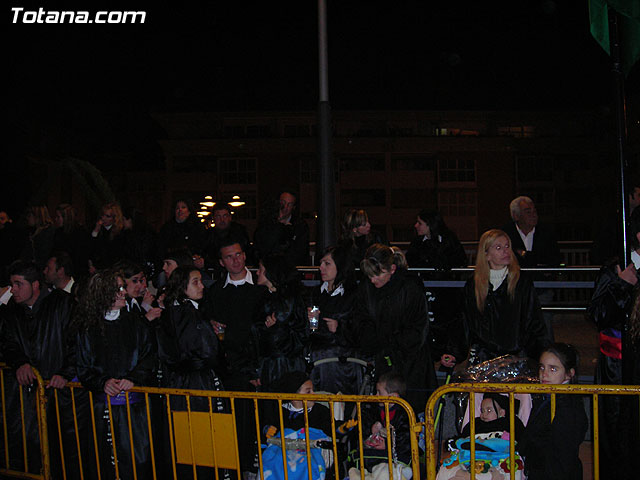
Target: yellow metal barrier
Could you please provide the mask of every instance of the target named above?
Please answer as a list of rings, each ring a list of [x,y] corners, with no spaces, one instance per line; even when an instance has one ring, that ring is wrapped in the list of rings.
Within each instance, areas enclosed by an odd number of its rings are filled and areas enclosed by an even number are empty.
[[[427,479],[436,479],[437,449],[441,447],[436,444],[435,432],[436,420],[436,407],[440,398],[444,395],[450,393],[464,392],[469,393],[470,450],[471,458],[471,465],[475,465],[475,421],[474,416],[475,394],[492,392],[499,393],[505,393],[509,394],[510,414],[510,466],[514,464],[514,394],[551,394],[551,403],[552,419],[555,411],[555,394],[592,395],[593,403],[592,421],[593,427],[593,453],[594,457],[593,470],[595,479],[599,480],[599,439],[598,416],[598,395],[631,395],[640,396],[640,386],[594,385],[570,385],[514,384],[464,383],[462,384],[447,384],[437,389],[429,399],[426,407],[425,416],[427,475]],[[515,469],[511,468],[511,480],[515,479]]]
[[[15,372],[4,364],[0,364],[0,387],[2,442],[2,460],[0,464],[0,476],[10,477],[48,480],[51,479],[46,406],[46,400],[43,380],[39,372],[33,368],[36,379],[33,385],[29,387],[20,386],[15,377]],[[29,469],[31,449],[35,439],[39,446],[35,454],[40,456],[39,463],[40,471],[36,472]],[[38,439],[29,438],[28,429],[32,422],[35,415]],[[10,431],[7,423],[14,418],[19,417],[19,431]],[[11,448],[10,439],[20,451],[18,458],[13,458],[12,454],[16,449]]]
[[[261,411],[266,401],[279,410],[279,433],[287,427],[283,415],[283,402],[302,400],[305,412],[310,401],[328,404],[331,420],[331,432],[324,432],[332,438],[329,450],[332,454],[334,478],[342,478],[339,461],[341,445],[335,439],[341,422],[335,421],[336,404],[343,402],[355,405],[358,419],[358,439],[356,448],[361,477],[364,478],[364,465],[363,440],[371,432],[364,432],[362,425],[362,403],[384,404],[387,431],[391,431],[389,411],[392,402],[407,413],[410,430],[411,468],[414,479],[419,478],[418,434],[422,425],[416,423],[415,414],[407,402],[396,397],[358,396],[315,394],[310,395],[173,389],[145,387],[134,387],[126,393],[127,403],[116,406],[107,401],[106,410],[108,414],[101,418],[100,395],[92,394],[90,400],[90,433],[84,440],[78,429],[78,420],[74,421],[75,434],[78,454],[82,443],[91,443],[93,460],[83,459],[85,455],[78,455],[80,466],[80,478],[87,478],[87,468],[97,473],[97,478],[104,478],[105,464],[111,464],[117,478],[143,478],[133,445],[139,440],[132,428],[132,407],[128,401],[135,393],[143,396],[147,437],[149,441],[152,479],[158,478],[158,470],[172,474],[174,479],[199,478],[202,468],[214,470],[204,471],[208,478],[222,479],[225,469],[241,472],[240,453],[251,446],[239,444],[237,432],[237,418],[247,412],[237,409],[238,402],[252,402],[255,427],[253,438],[259,445],[264,442]],[[114,410],[125,408],[127,421],[125,439],[128,444],[128,452],[118,445],[123,436],[114,423]],[[109,425],[110,458],[104,458],[105,450],[98,432],[101,420]],[[390,478],[401,479],[393,471],[393,451],[389,440],[383,453],[387,458]],[[316,448],[307,435],[303,442],[304,448],[294,447],[311,459],[311,449]],[[286,442],[281,442],[284,479],[288,480]],[[259,478],[264,479],[263,451],[258,447],[257,452]],[[162,422],[166,430],[164,444],[157,444],[156,430]],[[163,397],[163,414],[152,410],[152,399]],[[223,413],[216,411],[213,401],[223,401],[227,404]],[[131,465],[122,464],[121,454],[128,454]],[[193,405],[198,400],[207,404],[203,411],[202,402],[196,412]],[[307,411],[304,416],[305,432],[310,426]],[[311,462],[307,461],[308,479],[312,478]],[[79,384],[69,383],[66,388],[79,389]],[[59,414],[55,419],[58,423],[58,431],[62,431]],[[60,434],[57,439],[62,451],[63,439]],[[62,472],[67,479],[65,465],[63,457]],[[58,395],[51,397],[57,406]],[[59,407],[49,411],[60,411]],[[122,473],[126,466],[128,473]],[[177,402],[180,408],[173,406]]]

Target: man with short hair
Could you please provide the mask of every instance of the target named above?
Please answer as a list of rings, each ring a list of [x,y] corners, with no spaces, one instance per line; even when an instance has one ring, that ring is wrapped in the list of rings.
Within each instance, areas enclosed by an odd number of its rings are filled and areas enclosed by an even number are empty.
[[[48,388],[63,389],[76,375],[74,340],[69,335],[69,329],[73,300],[69,294],[57,288],[51,291],[43,287],[40,271],[34,263],[18,261],[12,264],[9,269],[12,297],[7,305],[0,307],[0,322],[3,326],[0,344],[5,360],[15,372],[17,382],[23,386],[31,385],[36,379],[34,368],[38,369],[43,378],[50,380]],[[39,439],[36,414],[35,409],[25,408],[25,422],[30,463],[29,470],[39,468]],[[62,434],[65,445],[65,454],[72,460],[77,453],[72,419],[63,413],[63,429]],[[16,415],[7,415],[7,426],[12,440],[21,438],[21,419],[16,410]],[[66,389],[59,393],[60,410],[69,412],[71,407],[71,398]],[[50,435],[56,433],[51,438],[57,438],[55,416],[55,402],[50,398],[48,405],[51,414]],[[35,390],[25,389],[22,394],[27,395],[25,406],[35,401]],[[21,451],[21,447],[10,442],[10,448]],[[19,391],[13,390],[9,396],[17,396]],[[20,406],[18,401],[13,405]],[[13,403],[8,399],[7,404]],[[57,446],[58,442],[52,442]],[[15,454],[11,458],[16,459]]]
[[[221,244],[232,238],[240,244],[245,254],[253,265],[253,256],[250,249],[250,240],[245,226],[233,220],[231,207],[226,203],[216,203],[212,213],[215,226],[207,231],[207,239],[205,251],[207,265],[215,270],[214,279],[222,278],[225,274],[225,269],[218,263]]]
[[[218,280],[207,292],[203,309],[207,318],[210,318],[216,332],[221,340],[227,367],[223,375],[223,382],[226,389],[240,391],[255,391],[260,384],[255,361],[254,345],[251,340],[253,323],[259,318],[258,312],[261,306],[261,289],[255,285],[251,272],[245,267],[246,256],[241,244],[232,237],[221,243],[219,254],[219,264],[227,274]],[[254,463],[257,446],[253,449],[247,447],[255,438],[255,425],[253,421],[253,403],[246,401],[236,401],[236,411],[243,411],[244,415],[237,415],[237,427],[240,443],[247,446],[241,453],[241,465],[244,472],[256,472]]]
[[[552,230],[544,225],[539,225],[537,211],[533,200],[526,196],[519,196],[510,203],[510,211],[513,222],[506,225],[503,229],[511,239],[511,247],[521,267],[543,267],[547,266],[554,267],[560,265],[561,257],[559,247]],[[538,289],[537,294],[542,306],[547,306],[553,301],[554,293],[553,289]],[[551,341],[554,337],[552,322],[554,313],[544,312],[543,316]],[[552,279],[552,275],[546,274],[546,278]]]
[[[504,231],[508,234],[511,240],[511,246],[522,267],[551,266],[557,266],[561,259],[558,245],[552,230],[543,225],[538,225],[538,214],[533,200],[525,196],[519,196],[510,203],[510,211],[513,222],[511,222],[504,227]]]
[[[45,265],[43,273],[45,282],[53,287],[64,291],[71,294],[75,283],[73,276],[73,263],[70,255],[65,252],[54,252]]]

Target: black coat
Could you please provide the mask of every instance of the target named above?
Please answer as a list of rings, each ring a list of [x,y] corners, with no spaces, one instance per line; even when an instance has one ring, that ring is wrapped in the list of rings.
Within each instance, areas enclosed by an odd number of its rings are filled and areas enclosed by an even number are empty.
[[[378,290],[368,281],[361,282],[357,296],[355,318],[359,347],[364,354],[374,358],[377,375],[392,369],[403,375],[407,384],[407,399],[417,411],[423,410],[431,389],[436,387],[435,375],[428,348],[428,312],[426,299],[418,281],[399,269],[392,276],[388,283]]]
[[[409,418],[403,407],[392,404],[390,404],[389,413],[390,419],[389,424],[395,431],[395,444],[397,457],[398,461],[410,466],[411,461],[411,450]],[[386,428],[385,409],[377,404],[368,403],[362,407],[362,431],[363,441],[367,439],[371,434],[372,426],[379,421],[383,428]],[[387,463],[387,449],[381,450],[366,448],[363,455],[373,457],[379,457],[377,459],[365,460],[365,467],[370,471],[374,465],[381,463]],[[387,441],[391,436],[390,432],[387,432]]]
[[[48,379],[56,373],[71,381],[76,375],[75,354],[75,338],[70,339],[68,335],[73,303],[72,297],[65,292],[57,289],[50,292],[43,290],[32,309],[17,304],[12,298],[7,305],[0,308],[3,326],[2,348],[4,359],[14,370],[27,363],[39,370],[44,379]]]
[[[463,319],[466,344],[457,351],[464,351],[466,347],[475,348],[479,363],[506,354],[512,354],[537,359],[542,349],[551,342],[543,320],[540,306],[532,280],[522,271],[516,287],[513,302],[509,297],[507,290],[507,277],[496,291],[490,283],[484,310],[481,314],[476,305],[474,278],[469,279],[464,288]]]
[[[206,231],[202,224],[193,213],[182,223],[176,222],[174,218],[169,219],[161,228],[158,237],[158,259],[162,260],[166,258],[167,251],[186,248],[193,254],[202,254],[204,250]]]
[[[226,278],[222,278],[216,282],[206,291],[203,305],[205,317],[209,318],[226,325],[223,342],[221,342],[226,362],[227,376],[234,377],[234,385],[240,376],[245,380],[251,380],[257,377],[253,346],[251,339],[253,322],[260,321],[258,313],[262,310],[262,288],[248,283],[238,286],[230,284],[224,287]]]
[[[111,409],[113,424],[110,426],[104,414],[106,410],[106,396],[104,389],[105,382],[111,378],[131,380],[135,386],[154,385],[153,371],[156,361],[156,346],[149,328],[137,313],[130,313],[123,307],[118,318],[112,321],[102,320],[99,325],[89,330],[81,331],[78,336],[78,375],[83,385],[94,392],[94,413],[96,420],[96,433],[101,459],[108,458],[111,454],[110,428],[114,429],[120,477],[133,479],[131,449],[129,437],[129,425],[132,431],[136,467],[139,478],[147,478],[150,467],[150,449],[145,400],[139,396],[137,400],[130,394],[130,406],[113,404],[113,398]],[[113,478],[115,473],[110,462],[101,461],[102,478]],[[90,468],[94,469],[94,463],[90,462]]]
[[[85,387],[96,393],[103,393],[106,381],[112,378],[120,379],[124,378],[130,380],[137,386],[153,385],[153,369],[155,365],[156,351],[156,346],[149,328],[137,313],[129,312],[124,307],[120,312],[120,317],[113,321],[102,320],[100,326],[87,331],[82,332],[78,335],[77,354],[78,376]]]
[[[291,223],[286,225],[274,220],[270,219],[259,226],[254,235],[254,244],[257,256],[261,258],[271,254],[283,254],[289,261],[295,265],[305,265],[309,263],[309,228],[305,220],[298,217],[292,217]]]
[[[306,307],[301,297],[297,294],[285,296],[276,293],[266,293],[264,300],[264,306],[257,321],[253,324],[252,331],[258,368],[263,388],[268,389],[269,385],[286,373],[295,370],[305,371],[304,350],[309,333]],[[270,327],[265,326],[266,317],[273,313],[276,317],[276,323]]]
[[[167,306],[161,317],[161,326],[157,332],[158,346],[158,355],[163,365],[164,383],[166,387],[205,390],[218,390],[222,388],[215,371],[219,362],[219,341],[210,322],[204,318],[201,311],[195,308],[190,300],[183,300],[180,304]]]
[[[313,362],[326,358],[339,357],[359,357],[359,353],[355,347],[357,343],[354,337],[354,312],[356,293],[354,289],[346,288],[343,294],[332,295],[326,291],[321,293],[319,288],[314,291],[314,305],[318,306],[320,310],[318,329],[310,335],[310,355]],[[347,361],[343,362],[331,362],[314,366],[311,375],[316,390],[347,394],[357,394],[362,380],[362,366]],[[333,334],[328,328],[324,318],[331,318],[338,322],[337,330]]]
[[[71,338],[69,326],[73,302],[71,296],[65,292],[57,290],[50,293],[44,290],[31,309],[18,304],[12,298],[7,305],[0,307],[0,348],[4,359],[14,371],[24,364],[29,364],[39,370],[45,380],[57,374],[68,380],[73,380],[76,374],[75,337]],[[40,442],[36,409],[36,389],[23,388],[24,418],[20,415],[21,403],[16,375],[5,375],[5,391],[6,423],[9,454],[12,467],[19,470],[24,469],[22,446],[22,420],[24,424],[30,472],[40,471]],[[66,389],[58,391],[61,425],[60,433],[57,427],[53,389],[47,389],[47,415],[55,420],[48,423],[50,438],[56,438],[61,433],[66,456],[70,463],[69,475],[77,465],[77,453],[73,420],[70,390]],[[82,391],[76,391],[76,413],[81,431],[87,420],[85,405],[82,401]],[[53,474],[60,464],[57,440],[51,447]]]
[[[551,266],[555,266],[559,265],[561,258],[559,247],[554,234],[552,230],[544,225],[538,224],[535,228],[532,250],[526,252],[524,257],[517,252],[526,250],[523,242],[517,230],[515,222],[510,222],[502,228],[508,235],[511,241],[511,247],[522,267]]]
[[[452,232],[450,232],[437,238],[425,239],[424,236],[418,236],[414,238],[408,248],[406,256],[409,266],[413,268],[428,268],[428,267],[445,270],[456,267],[462,267],[467,266],[468,259],[464,250],[456,235]]]
[[[519,445],[519,452],[525,457],[525,471],[529,473],[528,480],[582,480],[582,466],[578,456],[580,445],[584,439],[588,424],[583,402],[583,397],[574,395],[556,395],[556,412],[552,423],[550,398],[546,395],[534,402],[534,406],[526,427],[524,436]]]
[[[101,269],[110,267],[115,263],[123,258],[123,242],[122,231],[116,234],[113,230],[115,226],[108,230],[102,226],[96,238],[90,235],[90,258],[93,264],[97,269]]]

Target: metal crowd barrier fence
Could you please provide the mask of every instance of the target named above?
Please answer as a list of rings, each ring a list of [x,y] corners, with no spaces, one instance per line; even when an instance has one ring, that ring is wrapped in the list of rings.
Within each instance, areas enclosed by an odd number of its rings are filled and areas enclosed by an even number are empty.
[[[442,447],[436,443],[436,409],[440,399],[446,394],[460,392],[465,392],[469,394],[469,412],[475,412],[476,394],[492,392],[499,393],[507,393],[509,397],[509,422],[510,426],[509,455],[509,465],[515,465],[514,424],[514,394],[551,394],[551,415],[554,419],[556,395],[560,394],[585,395],[592,395],[592,408],[593,470],[595,480],[599,480],[599,422],[598,399],[599,395],[632,395],[640,397],[640,386],[600,385],[562,385],[479,383],[444,384],[436,390],[430,397],[426,407],[425,416],[427,479],[436,479],[437,461],[437,449]],[[469,413],[470,431],[470,465],[475,465],[476,456],[475,415]],[[510,480],[516,479],[516,469],[510,468]],[[475,470],[471,469],[471,479],[476,477]]]
[[[33,385],[27,386],[19,385],[15,376],[15,372],[4,364],[0,363],[1,428],[0,469],[0,476],[36,479],[50,479],[50,466],[45,392],[43,379],[37,370],[33,369],[36,379]],[[43,448],[34,448],[33,434],[37,435],[36,444]]]
[[[5,419],[12,414],[6,400],[4,388],[2,394],[5,464],[0,473],[21,478],[45,479],[58,478],[137,479],[234,478],[229,472],[237,472],[236,478],[242,478],[241,456],[254,449],[257,462],[257,479],[264,480],[267,466],[262,462],[267,451],[253,445],[275,445],[281,452],[282,470],[280,476],[271,471],[272,478],[288,479],[291,475],[291,449],[307,473],[301,478],[316,479],[312,450],[321,448],[328,472],[337,480],[345,476],[345,444],[341,438],[342,432],[351,438],[350,453],[363,480],[365,476],[366,448],[363,441],[368,435],[362,424],[367,403],[376,411],[384,410],[383,428],[392,439],[390,408],[401,408],[407,415],[410,432],[411,462],[409,468],[414,479],[419,479],[418,425],[414,413],[408,402],[395,397],[317,394],[313,395],[195,390],[144,387],[135,387],[116,398],[85,391],[79,383],[69,383],[64,389],[52,390],[45,403],[44,382],[38,378],[39,412],[38,419],[42,469],[39,473],[10,469],[7,457],[8,436]],[[282,433],[287,425],[282,405],[295,400],[303,402],[304,432],[309,432],[310,423],[309,412],[310,402],[323,403],[329,408],[331,429],[329,441],[319,442],[305,434],[297,441],[266,439],[264,432],[267,407],[277,410],[276,427]],[[388,466],[389,478],[400,480],[397,468],[395,447],[387,440],[379,455]],[[341,428],[348,418],[337,420],[346,404],[358,424],[343,432]],[[47,442],[47,412],[57,434]],[[251,426],[251,436],[238,431],[238,422]],[[49,446],[61,453],[55,458],[49,459]],[[2,368],[3,381],[15,372]],[[65,407],[60,399],[65,394],[72,404]],[[78,391],[86,393],[79,402]],[[23,428],[23,444],[27,435]]]

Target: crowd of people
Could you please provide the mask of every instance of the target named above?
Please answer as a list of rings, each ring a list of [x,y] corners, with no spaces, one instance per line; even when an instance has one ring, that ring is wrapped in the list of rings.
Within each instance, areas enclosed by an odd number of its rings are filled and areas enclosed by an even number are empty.
[[[491,229],[480,236],[474,273],[463,289],[441,288],[425,290],[422,280],[442,278],[450,268],[468,265],[463,247],[436,210],[420,210],[415,221],[416,236],[406,252],[388,245],[383,236],[372,230],[366,210],[347,210],[338,242],[320,254],[320,282],[311,295],[303,295],[297,265],[309,264],[309,227],[296,213],[296,194],[283,192],[255,231],[252,243],[245,227],[232,219],[230,206],[217,203],[213,210],[214,226],[205,230],[189,200],[177,200],[174,214],[156,234],[138,210],[108,202],[91,230],[81,226],[72,205],[58,205],[53,221],[44,205],[27,209],[25,230],[16,228],[0,211],[2,263],[0,301],[0,362],[6,362],[16,375],[5,377],[5,405],[8,410],[20,408],[19,385],[27,387],[35,381],[34,367],[49,381],[49,395],[56,389],[62,410],[60,432],[69,477],[77,476],[77,455],[90,460],[92,449],[76,448],[72,403],[84,438],[88,438],[88,416],[95,416],[102,478],[133,478],[131,467],[135,462],[139,479],[147,477],[151,468],[149,443],[164,444],[168,434],[161,421],[150,439],[144,397],[129,390],[138,385],[187,389],[278,392],[287,381],[295,387],[288,392],[360,393],[365,374],[358,363],[343,361],[354,356],[374,366],[378,394],[403,396],[417,413],[423,411],[430,393],[437,387],[435,367],[451,368],[457,364],[475,365],[507,354],[539,361],[542,383],[566,383],[575,378],[577,362],[572,347],[554,343],[551,322],[544,318],[533,280],[520,266],[558,266],[560,259],[558,246],[549,228],[539,224],[533,200],[518,196],[510,205],[511,220],[501,229]],[[640,332],[637,279],[640,265],[640,208],[631,213],[631,238],[636,266],[604,268],[590,311],[597,322],[603,344],[600,368],[603,383],[638,383]],[[570,474],[556,468],[556,457],[542,455],[540,450],[567,438],[568,430],[558,430],[559,420],[552,423],[543,400],[525,429],[519,446],[531,478],[581,478],[577,450],[587,427],[574,401],[567,404],[572,442],[563,443],[571,460]],[[11,461],[16,468],[39,469],[37,418],[32,414],[26,421],[29,466],[22,465],[21,417],[6,416]],[[256,441],[252,402],[236,403],[242,471],[255,474]],[[230,406],[221,399],[192,398],[188,406],[184,397],[172,396],[168,409],[228,412]],[[615,411],[637,416],[624,401],[613,401],[605,410],[613,425],[621,420]],[[379,436],[379,411],[369,412],[365,435]],[[160,418],[167,407],[157,398],[151,405],[150,416]],[[620,452],[606,450],[617,444],[612,439],[602,452],[618,462]],[[292,401],[287,416],[294,418],[303,408]],[[562,369],[566,375],[546,382],[548,372]],[[64,388],[70,381],[79,381],[87,390]],[[367,448],[380,449],[379,437],[368,439]],[[436,271],[413,273],[409,267],[432,267]],[[52,459],[59,458],[58,442],[52,442]],[[499,400],[486,407],[505,413]],[[555,418],[563,418],[565,401],[561,401]],[[93,414],[87,402],[87,391],[93,392]],[[117,462],[110,453],[113,440],[117,446]],[[318,415],[320,428],[326,424],[325,412]],[[28,388],[23,393],[33,401],[33,391]],[[136,443],[129,446],[129,427]],[[257,267],[255,276],[246,265]]]

